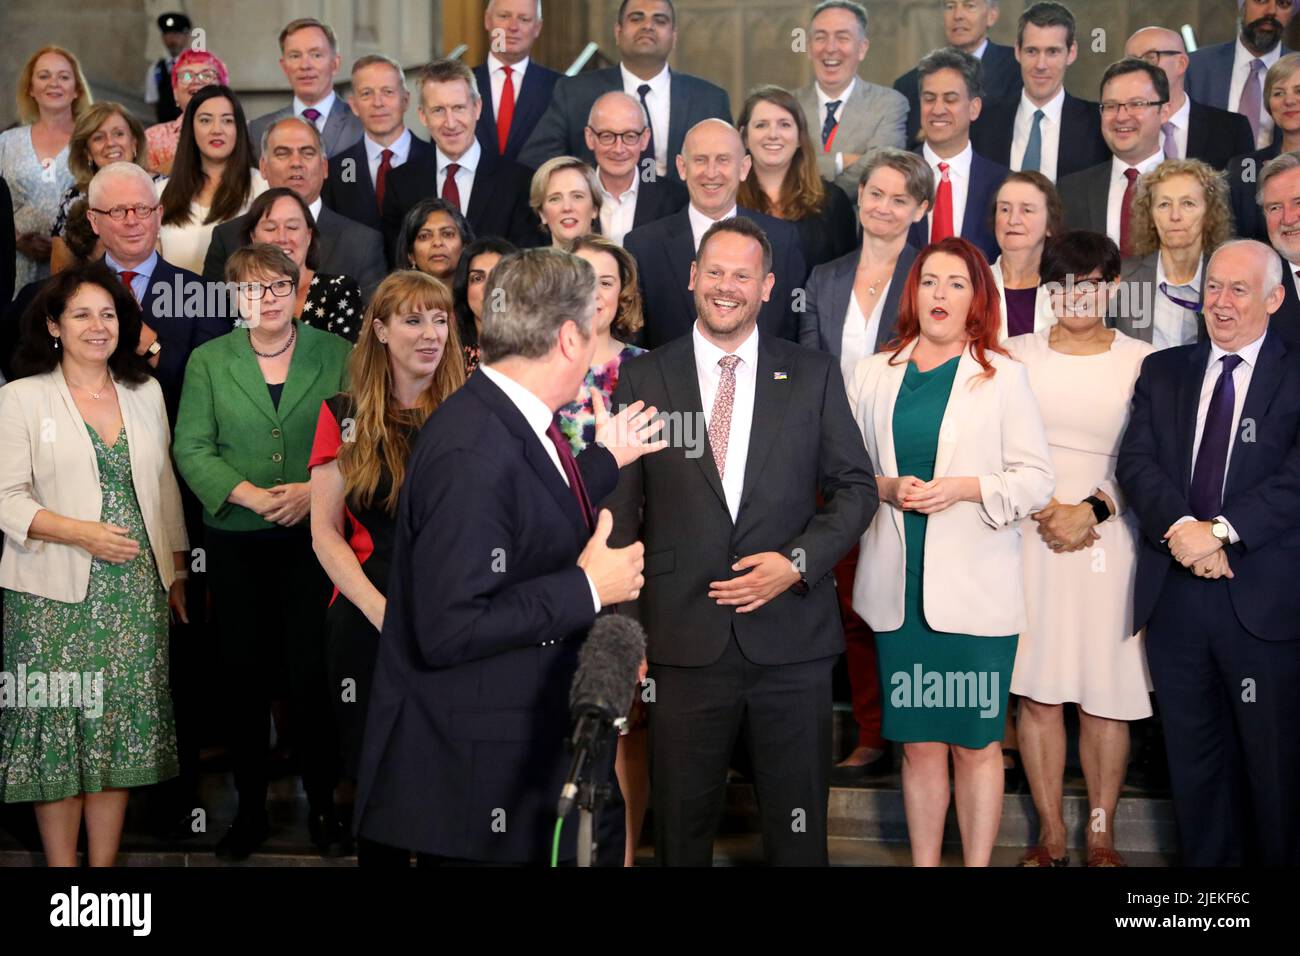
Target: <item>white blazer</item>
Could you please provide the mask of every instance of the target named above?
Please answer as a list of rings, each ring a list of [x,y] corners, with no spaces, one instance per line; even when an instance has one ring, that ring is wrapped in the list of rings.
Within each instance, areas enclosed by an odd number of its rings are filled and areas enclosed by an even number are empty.
[[[1044,427],[1024,366],[998,353],[987,353],[996,373],[991,380],[977,378],[983,371],[968,350],[962,353],[940,430],[934,477],[978,476],[982,502],[960,502],[928,518],[924,554],[923,606],[928,623],[935,631],[990,636],[1017,635],[1026,629],[1021,567],[1021,519],[1049,503],[1056,484]],[[903,625],[906,557],[903,511],[883,501],[863,537],[852,597],[853,608],[876,631],[892,631]],[[899,477],[892,428],[896,399],[915,343],[910,344],[891,366],[889,352],[877,353],[859,362],[849,388],[850,404],[873,462],[883,476]]]
[[[1037,332],[1056,324],[1057,320],[1051,306],[1050,297],[1045,287],[1040,284],[1035,297],[1035,314],[1033,331]],[[1001,325],[998,341],[1003,343],[1009,338],[1008,316],[1003,273],[1000,266],[1001,256],[990,267],[999,295],[1001,311]]]
[[[33,518],[41,509],[72,519],[99,522],[103,503],[97,461],[92,441],[59,367],[51,372],[17,380],[0,388],[0,529],[7,539],[0,563],[0,586],[71,604],[86,599],[92,559],[90,553],[79,547],[30,539],[28,534]],[[117,391],[127,439],[134,488],[162,585],[168,589],[174,578],[173,552],[189,550],[180,495],[170,457],[170,429],[160,386],[153,378],[136,387],[118,384]]]

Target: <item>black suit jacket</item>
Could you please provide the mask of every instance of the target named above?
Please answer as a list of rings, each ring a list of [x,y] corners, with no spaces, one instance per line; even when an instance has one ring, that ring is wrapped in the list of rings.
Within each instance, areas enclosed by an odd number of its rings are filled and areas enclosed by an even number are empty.
[[[317,220],[318,273],[341,274],[354,278],[360,286],[364,298],[368,300],[387,273],[382,236],[375,230],[339,214],[323,204]],[[248,224],[248,213],[215,227],[204,263],[204,278],[223,282],[226,262],[230,254],[242,245],[241,238]]]
[[[1219,170],[1225,170],[1234,156],[1254,151],[1254,141],[1248,119],[1240,114],[1204,105],[1194,100],[1190,100],[1187,140],[1187,158],[1198,159]]]
[[[1267,224],[1261,208],[1257,201],[1257,186],[1261,170],[1268,161],[1277,157],[1280,152],[1280,144],[1275,143],[1261,150],[1249,150],[1231,158],[1225,166],[1229,189],[1229,203],[1232,211],[1236,234],[1242,238],[1251,238],[1269,244]]]
[[[641,181],[638,187],[637,203],[633,218],[634,229],[658,220],[683,210],[689,204],[689,195],[685,187],[679,183],[668,179],[657,179],[652,181]]]
[[[1023,83],[1020,64],[1015,60],[1014,47],[998,44],[990,39],[981,60],[983,95],[984,104],[1018,100],[1021,94]],[[918,69],[914,68],[895,80],[893,88],[906,97],[909,107],[906,129],[906,144],[917,144],[920,125],[919,78]]]
[[[1241,413],[1242,427],[1233,437],[1221,513],[1242,539],[1225,547],[1234,576],[1224,581],[1235,615],[1244,628],[1263,641],[1292,641],[1300,634],[1300,508],[1300,354],[1271,331],[1265,337]],[[1177,567],[1162,538],[1169,526],[1192,511],[1188,502],[1199,397],[1211,350],[1209,341],[1156,352],[1145,358],[1135,389],[1130,420],[1120,446],[1116,474],[1142,532],[1136,581],[1134,628],[1148,623],[1168,575],[1189,573]]]
[[[1294,278],[1295,272],[1299,267],[1282,258],[1284,272],[1282,284],[1286,293],[1283,303],[1270,319],[1270,334],[1276,334],[1288,347],[1293,355],[1300,359],[1300,297],[1297,296]]]
[[[401,493],[384,626],[380,638],[359,771],[355,815],[361,836],[391,845],[452,858],[500,862],[542,862],[549,858],[556,802],[569,764],[564,745],[569,726],[568,695],[580,645],[596,616],[587,576],[575,562],[590,537],[575,498],[524,417],[499,387],[479,372],[432,414],[416,442]],[[618,470],[612,454],[593,444],[578,459],[591,500],[601,500],[615,487]],[[577,826],[565,826],[560,857],[574,857]]]
[[[465,217],[477,238],[492,236],[508,239],[519,247],[532,247],[545,244],[537,225],[538,219],[528,204],[532,173],[518,164],[501,159],[483,146]],[[436,149],[416,160],[412,158],[388,176],[382,213],[384,245],[390,267],[400,259],[396,247],[404,217],[411,207],[424,198],[437,196],[438,170]]]
[[[757,664],[777,665],[825,658],[840,653],[844,647],[833,568],[865,531],[878,505],[874,470],[851,412],[837,361],[831,356],[760,334],[750,441],[738,517],[733,523],[702,424],[704,418],[696,369],[693,335],[688,334],[660,349],[624,364],[611,404],[617,406],[641,400],[698,425],[692,430],[702,445],[680,441],[625,468],[608,506],[616,519],[611,542],[623,545],[637,539],[645,541],[645,584],[636,608],[648,635],[647,656],[651,664],[700,667],[717,661],[734,633],[747,659]],[[786,554],[803,570],[807,593],[787,590],[753,613],[741,614],[708,598],[709,582],[737,576],[730,568],[738,558],[769,551]]]
[[[1067,92],[1063,103],[1056,175],[1058,183],[1064,177],[1109,159],[1110,151],[1101,135],[1099,105],[1095,102],[1078,99]],[[1016,98],[998,102],[985,101],[980,117],[971,127],[971,139],[974,150],[989,161],[1011,168],[1011,153],[1015,118],[1020,100]]]
[[[1000,253],[995,237],[990,227],[990,210],[998,190],[1010,171],[1004,166],[990,161],[974,151],[971,161],[969,183],[960,236],[978,247],[990,263],[996,261]],[[929,244],[930,220],[928,215],[919,222],[913,223],[909,230],[908,244],[920,250]]]
[[[490,77],[487,64],[481,64],[473,69],[483,105],[475,135],[483,147],[511,162],[516,162],[531,134],[550,104],[556,83],[561,79],[561,74],[545,67],[530,59],[522,83],[516,83],[516,102],[505,151],[501,153]]]
[[[691,266],[695,259],[694,238],[687,209],[627,233],[623,246],[637,259],[645,322],[640,338],[647,348],[655,348],[688,333],[697,317],[693,293],[689,288]],[[791,224],[739,207],[737,215],[752,219],[765,231],[773,248],[773,272],[777,278],[768,301],[763,304],[758,320],[760,329],[765,333],[792,341],[798,338],[798,315],[794,307],[794,291],[802,287],[807,276],[796,230]]]
[[[595,166],[595,155],[587,148],[584,133],[592,105],[604,93],[623,90],[622,74],[619,66],[561,78],[556,84],[550,104],[519,156],[519,162],[534,170],[550,158],[563,155],[576,156]],[[733,122],[729,98],[725,90],[705,80],[687,74],[670,71],[670,103],[667,178],[680,182],[674,159],[680,153],[687,131],[702,120],[713,118]]]
[[[375,192],[375,185],[371,177],[364,139],[329,160],[329,175],[320,194],[324,205],[341,215],[382,233],[382,219]],[[434,155],[435,148],[412,132],[407,161]]]
[[[1112,157],[1106,160],[1086,170],[1075,173],[1058,180],[1058,189],[1062,202],[1067,230],[1088,230],[1106,235]]]

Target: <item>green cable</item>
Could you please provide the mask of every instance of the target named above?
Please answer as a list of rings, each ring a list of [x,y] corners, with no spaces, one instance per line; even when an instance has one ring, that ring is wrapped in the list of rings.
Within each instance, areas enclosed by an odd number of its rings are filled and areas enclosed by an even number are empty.
[[[553,845],[551,859],[551,868],[558,868],[558,857],[561,835],[563,824],[563,818],[557,818],[553,840]]]

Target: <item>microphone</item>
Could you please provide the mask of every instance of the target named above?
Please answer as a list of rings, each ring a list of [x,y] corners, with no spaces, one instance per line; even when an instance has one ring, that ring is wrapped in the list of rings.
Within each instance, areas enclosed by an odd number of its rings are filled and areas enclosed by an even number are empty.
[[[640,664],[645,655],[646,634],[638,622],[624,615],[610,614],[597,619],[579,653],[579,665],[570,689],[570,709],[573,725],[570,741],[573,759],[557,808],[557,817],[564,819],[572,809],[578,794],[578,784],[586,764],[594,755],[609,731],[625,722]]]

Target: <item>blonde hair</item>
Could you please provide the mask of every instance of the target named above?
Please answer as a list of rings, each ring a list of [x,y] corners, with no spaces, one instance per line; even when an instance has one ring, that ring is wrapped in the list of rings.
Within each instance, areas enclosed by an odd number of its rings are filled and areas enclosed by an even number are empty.
[[[90,106],[76,119],[69,147],[68,168],[75,178],[78,190],[84,192],[98,170],[94,165],[88,149],[92,135],[114,115],[122,117],[136,143],[135,153],[128,161],[144,168],[147,161],[147,142],[143,125],[118,102],[103,101]]]
[[[74,119],[79,118],[93,103],[93,97],[78,60],[71,52],[57,45],[46,45],[39,49],[29,58],[19,76],[16,91],[17,114],[21,123],[29,125],[36,122],[40,118],[39,108],[31,94],[31,88],[37,61],[45,54],[52,53],[61,56],[70,64],[74,77],[76,96],[72,105],[72,112]]]
[[[531,182],[529,200],[531,209],[539,215],[546,198],[550,180],[556,174],[569,169],[577,170],[584,176],[591,194],[594,210],[598,215],[603,203],[603,196],[596,171],[583,160],[570,156],[558,156],[545,161],[536,171]]]
[[[1195,180],[1202,188],[1206,208],[1201,227],[1202,254],[1209,255],[1232,235],[1232,217],[1228,203],[1228,188],[1225,174],[1217,171],[1202,161],[1191,159],[1165,161],[1138,179],[1130,214],[1130,255],[1134,257],[1146,256],[1160,249],[1160,241],[1152,213],[1152,190],[1156,186],[1178,176],[1187,176]]]

